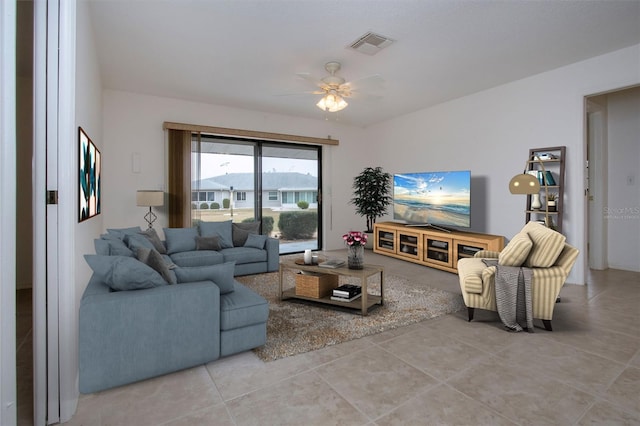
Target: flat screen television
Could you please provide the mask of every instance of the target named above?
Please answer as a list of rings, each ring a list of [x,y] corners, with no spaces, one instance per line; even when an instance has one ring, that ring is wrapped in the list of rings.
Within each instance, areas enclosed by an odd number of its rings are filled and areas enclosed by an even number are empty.
[[[394,220],[414,226],[428,226],[448,230],[447,227],[458,228],[470,228],[470,200],[471,172],[467,171],[456,171],[405,173],[393,174],[393,216]]]

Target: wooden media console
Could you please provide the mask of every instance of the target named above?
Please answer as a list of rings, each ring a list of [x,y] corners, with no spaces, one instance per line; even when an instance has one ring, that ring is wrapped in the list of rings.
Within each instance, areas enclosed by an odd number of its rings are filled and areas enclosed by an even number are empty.
[[[456,231],[446,232],[426,227],[422,228],[391,222],[382,222],[374,224],[374,252],[450,272],[457,273],[457,263],[459,259],[466,257],[473,257],[476,252],[483,250],[501,251],[504,247],[504,236]]]

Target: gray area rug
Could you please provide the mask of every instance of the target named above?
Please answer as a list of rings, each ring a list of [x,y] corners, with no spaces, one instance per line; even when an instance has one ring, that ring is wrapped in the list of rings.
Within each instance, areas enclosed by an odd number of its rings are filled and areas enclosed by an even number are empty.
[[[403,278],[391,275],[385,275],[385,304],[372,309],[366,317],[325,306],[314,305],[292,301],[280,301],[278,295],[278,286],[279,272],[273,272],[259,275],[236,277],[238,281],[260,294],[269,301],[270,311],[267,326],[267,344],[253,351],[264,361],[270,361],[317,349],[437,317],[464,309],[464,303],[461,295],[415,283]],[[379,277],[371,277],[368,283],[369,293],[380,295]],[[294,278],[292,274],[285,274],[285,288],[294,287]],[[340,283],[360,283],[342,277]]]

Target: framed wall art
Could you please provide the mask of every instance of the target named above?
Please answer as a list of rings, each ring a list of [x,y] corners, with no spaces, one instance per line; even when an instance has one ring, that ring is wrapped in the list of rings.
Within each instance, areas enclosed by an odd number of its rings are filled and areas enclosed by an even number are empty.
[[[95,145],[80,126],[78,133],[79,145],[79,223],[101,213],[101,156],[100,152]]]

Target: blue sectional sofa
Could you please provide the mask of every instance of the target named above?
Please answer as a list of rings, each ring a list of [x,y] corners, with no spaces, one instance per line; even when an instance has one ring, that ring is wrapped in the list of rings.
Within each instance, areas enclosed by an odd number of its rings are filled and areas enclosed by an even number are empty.
[[[79,388],[81,393],[92,393],[206,363],[222,357],[264,345],[266,341],[266,323],[268,316],[268,304],[265,299],[235,280],[235,276],[279,270],[279,240],[257,235],[253,225],[233,224],[229,222],[204,223],[196,228],[165,228],[165,241],[160,240],[154,232],[137,228],[115,229],[95,240],[96,254],[84,256],[94,272],[81,299],[79,313]]]

